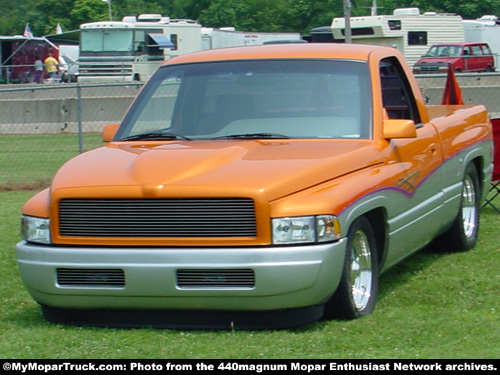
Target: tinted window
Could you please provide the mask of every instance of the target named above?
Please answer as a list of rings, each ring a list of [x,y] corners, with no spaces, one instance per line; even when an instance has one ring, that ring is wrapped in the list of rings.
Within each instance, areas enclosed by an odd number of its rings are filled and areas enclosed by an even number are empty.
[[[408,45],[427,45],[427,32],[421,31],[412,31],[408,32]]]
[[[359,36],[374,35],[374,29],[370,27],[362,27],[360,28],[352,28],[351,30],[351,34],[354,36]],[[345,35],[345,29],[342,29],[342,34]]]
[[[420,120],[415,100],[408,81],[404,72],[401,66],[396,58],[386,58],[380,62],[380,73],[382,92],[383,105],[390,119],[406,119],[413,120],[418,124]]]
[[[401,30],[401,20],[389,20],[388,23],[389,29],[392,30]]]

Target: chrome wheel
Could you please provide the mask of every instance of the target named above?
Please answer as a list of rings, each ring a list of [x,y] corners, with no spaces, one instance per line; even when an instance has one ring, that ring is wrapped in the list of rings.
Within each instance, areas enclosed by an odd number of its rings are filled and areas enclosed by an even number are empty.
[[[450,228],[435,240],[435,247],[441,251],[451,252],[466,251],[471,249],[475,246],[478,237],[480,222],[480,195],[481,188],[476,167],[473,163],[469,163],[466,168],[464,177],[462,183],[462,190],[459,209],[455,218]]]
[[[474,236],[476,232],[476,226],[478,213],[477,204],[476,192],[474,183],[470,175],[467,175],[465,179],[462,194],[462,220],[464,233],[467,238],[470,238]]]
[[[372,313],[375,307],[378,288],[378,268],[377,245],[376,238],[369,220],[365,217],[361,216],[352,223],[347,234],[346,255],[344,261],[341,279],[334,294],[325,305],[325,318],[355,319],[362,317]]]
[[[357,309],[362,310],[365,308],[370,300],[372,285],[372,263],[370,247],[366,234],[363,231],[359,230],[354,235],[351,257],[351,271],[350,275],[352,288],[352,298]]]

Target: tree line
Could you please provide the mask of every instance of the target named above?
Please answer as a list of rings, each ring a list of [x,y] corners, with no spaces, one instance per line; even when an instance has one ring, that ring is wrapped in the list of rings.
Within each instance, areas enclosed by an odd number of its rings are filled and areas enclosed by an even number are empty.
[[[121,20],[123,16],[156,13],[173,18],[184,18],[198,20],[204,27],[219,27],[232,26],[241,31],[282,32],[298,32],[307,36],[312,28],[330,25],[333,17],[344,16],[344,0],[108,0],[70,0],[2,0],[2,7],[0,17],[0,35],[22,35],[27,23],[35,36],[40,36],[54,34],[59,24],[64,32],[79,29],[79,24],[110,19],[110,11],[112,20]],[[430,11],[458,14],[465,19],[473,19],[486,15],[500,15],[500,0],[442,0],[438,3],[434,0],[377,0],[378,14],[391,14],[395,8],[418,7],[421,12]],[[373,0],[351,0],[351,16],[369,15]]]

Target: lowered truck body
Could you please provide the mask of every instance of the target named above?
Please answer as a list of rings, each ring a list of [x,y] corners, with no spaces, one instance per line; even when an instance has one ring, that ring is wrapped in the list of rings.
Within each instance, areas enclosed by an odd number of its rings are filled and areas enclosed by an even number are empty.
[[[379,274],[439,237],[450,250],[465,250],[475,246],[479,222],[479,203],[488,187],[492,169],[492,137],[488,114],[483,106],[425,106],[417,84],[401,55],[395,49],[373,46],[313,45],[277,45],[214,50],[179,56],[163,64],[140,93],[120,125],[108,125],[102,138],[110,143],[68,161],[55,176],[51,186],[28,201],[22,210],[24,240],[17,245],[18,264],[27,289],[51,321],[72,322],[92,315],[100,318],[105,312],[130,314],[131,322],[157,312],[164,326],[204,326],[197,319],[213,316],[221,327],[284,326],[303,324],[324,316],[353,319],[374,312]],[[289,320],[280,317],[299,312]],[[252,312],[250,321],[241,314]]]

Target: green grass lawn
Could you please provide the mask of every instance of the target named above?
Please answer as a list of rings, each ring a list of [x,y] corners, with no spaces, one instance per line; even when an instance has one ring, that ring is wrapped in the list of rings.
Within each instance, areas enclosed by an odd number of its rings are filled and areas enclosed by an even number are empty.
[[[500,215],[490,209],[483,209],[480,238],[476,248],[468,252],[452,254],[439,254],[426,250],[411,257],[381,276],[381,287],[377,309],[373,315],[354,321],[322,321],[296,329],[271,331],[188,331],[141,329],[121,329],[67,326],[51,324],[44,321],[39,307],[26,292],[22,284],[17,267],[14,247],[20,236],[19,216],[22,205],[34,192],[2,192],[0,196],[1,217],[0,222],[1,311],[0,330],[0,358],[159,358],[178,359],[307,358],[364,359],[383,358],[391,359],[500,358],[500,295],[498,291],[500,283],[500,245],[498,238],[500,227]]]
[[[20,187],[47,186],[53,176],[62,164],[79,153],[79,143],[78,134],[66,134],[48,135],[44,134],[42,135],[0,135],[0,190],[15,190]],[[101,134],[92,133],[90,134],[83,134],[82,140],[83,152],[102,145]]]

